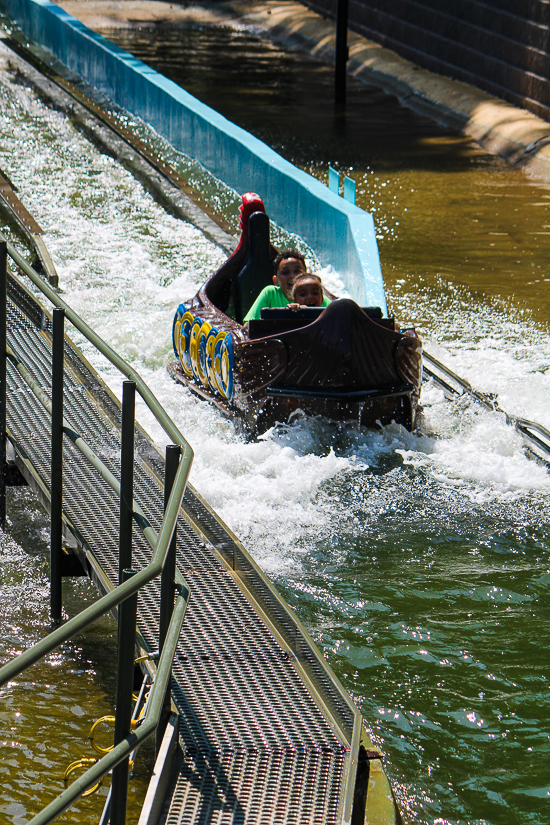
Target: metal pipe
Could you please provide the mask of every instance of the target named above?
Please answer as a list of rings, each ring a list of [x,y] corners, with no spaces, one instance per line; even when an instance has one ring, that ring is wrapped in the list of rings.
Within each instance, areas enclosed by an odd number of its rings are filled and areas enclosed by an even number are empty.
[[[132,703],[137,607],[137,592],[120,604],[118,608],[118,652],[116,709],[114,739],[114,747],[123,741],[131,734]],[[125,825],[126,819],[129,768],[128,758],[124,758],[113,770],[111,800],[111,812],[110,819],[111,825]],[[135,575],[135,571],[124,569],[122,573],[122,581],[127,581]]]
[[[162,651],[173,608],[175,587],[176,557],[176,529],[174,531],[161,577],[160,613],[159,622],[159,651]],[[169,444],[166,448],[164,499],[165,512],[178,467],[181,453],[179,446]]]
[[[51,407],[51,499],[50,522],[50,607],[52,623],[60,624],[62,613],[62,574],[61,570],[62,556],[62,484],[63,442],[64,340],[64,310],[56,307],[53,312],[52,347],[52,384]]]
[[[6,514],[6,491],[7,479],[6,448],[7,388],[7,359],[6,355],[7,341],[7,244],[3,240],[0,244],[0,349],[1,353],[0,366],[0,527],[5,530]]]
[[[159,651],[162,651],[173,611],[175,588],[176,562],[176,530],[174,530],[161,576],[160,610],[159,623]],[[180,447],[175,445],[167,445],[166,450],[164,496],[164,505],[166,509],[178,467],[181,453]],[[164,730],[170,714],[171,706],[171,691],[169,686],[165,695],[162,714],[156,737],[156,750],[158,754],[164,734]]]
[[[119,583],[122,583],[123,570],[132,566],[132,529],[133,507],[134,462],[135,397],[136,382],[127,380],[123,382],[121,433],[121,469],[120,492],[120,521],[119,544]]]

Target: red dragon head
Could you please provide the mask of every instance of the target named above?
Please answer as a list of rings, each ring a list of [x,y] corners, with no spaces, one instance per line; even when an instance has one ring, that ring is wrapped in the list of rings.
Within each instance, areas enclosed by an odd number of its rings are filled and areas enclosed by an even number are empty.
[[[241,230],[241,237],[239,245],[247,241],[248,231],[248,220],[251,214],[258,211],[265,212],[265,207],[263,202],[259,195],[249,192],[242,195],[242,203],[239,207],[239,226]]]

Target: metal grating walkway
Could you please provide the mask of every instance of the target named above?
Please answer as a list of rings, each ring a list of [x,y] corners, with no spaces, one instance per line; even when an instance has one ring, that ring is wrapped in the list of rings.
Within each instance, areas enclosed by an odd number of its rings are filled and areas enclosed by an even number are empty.
[[[353,780],[352,755],[357,746],[359,716],[276,595],[239,544],[189,485],[178,524],[177,565],[192,591],[173,668],[173,698],[180,716],[180,764],[165,811],[167,825],[190,823],[316,823],[338,823],[350,819],[349,783]],[[65,437],[64,446],[64,511],[95,570],[99,564],[113,587],[118,579],[118,498]],[[116,476],[120,478],[120,407],[73,345],[65,343],[65,418],[83,437]],[[19,456],[25,458],[47,502],[50,480],[50,418],[12,365],[8,361],[8,429]],[[48,395],[51,387],[51,323],[38,304],[11,275],[7,342]],[[140,429],[136,428],[135,497],[157,531],[162,520],[164,461]],[[159,587],[155,581],[139,595],[138,628],[150,650],[157,649]],[[136,527],[133,545],[133,567],[138,570],[148,564],[151,549]]]

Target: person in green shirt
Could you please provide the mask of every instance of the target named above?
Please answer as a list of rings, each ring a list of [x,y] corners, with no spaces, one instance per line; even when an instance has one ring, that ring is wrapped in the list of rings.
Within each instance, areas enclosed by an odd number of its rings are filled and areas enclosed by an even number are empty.
[[[273,284],[263,289],[244,318],[244,323],[254,319],[259,319],[262,307],[286,307],[292,300],[292,282],[297,275],[306,272],[305,257],[296,249],[282,250],[274,260],[274,269]]]

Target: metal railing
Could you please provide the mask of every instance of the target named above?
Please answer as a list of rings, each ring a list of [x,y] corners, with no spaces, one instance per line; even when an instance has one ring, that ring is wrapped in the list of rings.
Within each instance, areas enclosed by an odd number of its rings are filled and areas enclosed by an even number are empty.
[[[52,419],[51,504],[51,580],[52,588],[51,611],[54,624],[61,620],[62,459],[64,433],[120,498],[119,585],[65,624],[57,627],[45,638],[0,668],[0,686],[5,684],[111,610],[118,606],[119,634],[119,658],[117,680],[117,707],[114,747],[30,821],[29,825],[46,825],[52,822],[88,789],[113,769],[110,818],[112,825],[125,823],[129,756],[144,741],[156,732],[158,737],[159,724],[169,711],[171,667],[189,596],[189,588],[175,567],[175,530],[193,456],[191,448],[139,375],[114,352],[35,272],[0,234],[0,344],[6,356],[0,359],[0,521],[5,524],[6,444],[6,386],[8,358]],[[121,482],[117,480],[80,434],[63,417],[63,362],[65,317],[129,380],[124,382],[121,437]],[[54,305],[52,335],[52,396],[51,401],[34,380],[16,353],[7,346],[7,260],[8,254],[16,265]],[[174,443],[167,448],[164,515],[158,535],[133,497],[134,435],[134,403],[136,390]],[[131,731],[131,711],[138,591],[160,575],[161,581],[159,636],[160,657],[145,716],[136,730]],[[149,564],[138,572],[131,570],[131,531],[134,519],[153,550]]]

